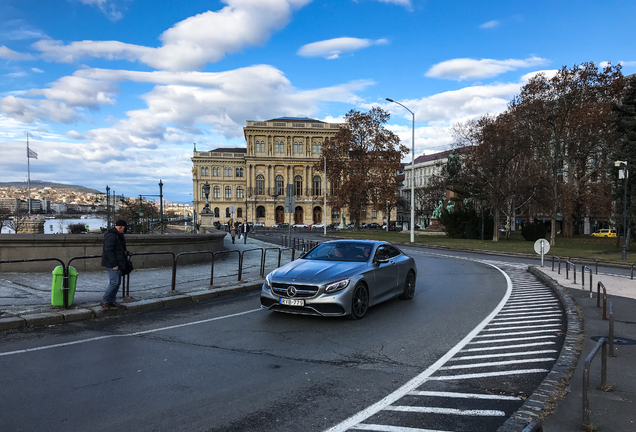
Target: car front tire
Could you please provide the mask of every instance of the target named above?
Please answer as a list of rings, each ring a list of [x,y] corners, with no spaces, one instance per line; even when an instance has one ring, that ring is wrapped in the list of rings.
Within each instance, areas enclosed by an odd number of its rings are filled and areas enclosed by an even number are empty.
[[[364,284],[360,283],[355,286],[352,297],[351,313],[349,317],[355,320],[362,319],[365,315],[368,309],[369,305],[369,295],[367,287]]]

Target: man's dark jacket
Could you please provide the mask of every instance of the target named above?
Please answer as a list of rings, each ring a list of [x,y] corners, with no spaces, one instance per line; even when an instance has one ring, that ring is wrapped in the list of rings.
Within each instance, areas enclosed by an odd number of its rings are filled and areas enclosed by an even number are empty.
[[[124,235],[119,233],[115,227],[113,227],[106,231],[103,244],[103,248],[101,264],[103,267],[112,268],[118,266],[120,270],[126,268],[126,258],[125,260],[126,244]]]

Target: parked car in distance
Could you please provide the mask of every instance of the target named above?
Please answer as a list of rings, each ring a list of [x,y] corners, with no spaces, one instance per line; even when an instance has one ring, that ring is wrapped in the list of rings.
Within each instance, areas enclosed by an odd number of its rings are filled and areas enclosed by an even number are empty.
[[[377,223],[369,223],[367,226],[368,229],[379,229],[380,227],[381,226]]]
[[[315,229],[320,228],[324,228],[325,225],[322,223],[316,223],[311,226],[312,229],[317,228]]]
[[[255,224],[254,222],[254,227],[265,227],[265,226],[264,222],[256,222]]]
[[[369,240],[335,240],[320,244],[296,260],[270,272],[265,279],[260,296],[261,308],[274,311],[296,314],[328,316],[348,316],[353,319],[362,319],[370,307],[397,296],[405,300],[411,300],[415,293],[417,270],[415,261],[396,247],[386,242]]]
[[[307,224],[303,223],[296,223],[292,225],[292,228],[309,228],[309,226]]]
[[[278,223],[276,223],[272,226],[275,228],[285,228],[289,227],[289,225],[288,223],[280,222]]]
[[[616,230],[612,229],[601,229],[591,234],[591,236],[596,237],[603,237],[616,238],[617,236]]]

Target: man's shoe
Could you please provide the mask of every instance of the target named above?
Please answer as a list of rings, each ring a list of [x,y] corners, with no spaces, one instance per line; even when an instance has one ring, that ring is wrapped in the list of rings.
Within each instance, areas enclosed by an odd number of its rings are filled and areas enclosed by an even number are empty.
[[[105,310],[110,310],[110,308],[109,304],[104,302],[100,302],[100,306]]]
[[[108,305],[114,307],[126,309],[126,306],[125,306],[121,304],[116,302],[111,302],[113,303],[109,303]]]

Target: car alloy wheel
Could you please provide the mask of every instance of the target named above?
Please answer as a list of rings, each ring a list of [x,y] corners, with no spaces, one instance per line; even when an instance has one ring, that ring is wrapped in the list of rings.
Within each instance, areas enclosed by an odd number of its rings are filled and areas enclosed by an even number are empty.
[[[404,289],[403,293],[401,294],[399,298],[405,300],[409,300],[413,298],[414,297],[415,289],[415,276],[413,272],[409,272],[406,278]]]
[[[367,287],[364,284],[358,283],[353,291],[352,300],[351,315],[349,316],[353,319],[360,319],[364,317],[368,309],[369,305],[369,296]]]

